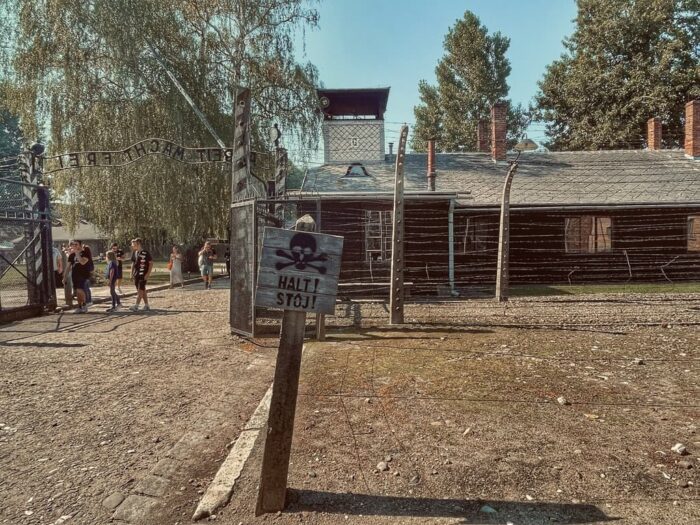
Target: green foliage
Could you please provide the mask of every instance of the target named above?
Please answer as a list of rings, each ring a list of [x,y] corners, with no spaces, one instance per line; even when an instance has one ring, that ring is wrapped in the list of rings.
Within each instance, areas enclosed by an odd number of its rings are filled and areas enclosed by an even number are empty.
[[[662,117],[666,146],[682,145],[684,102],[700,96],[700,70],[698,54],[700,50],[700,0],[579,0],[575,33],[564,42],[567,51],[557,60],[548,66],[536,98],[537,119],[545,122],[551,148],[558,149],[616,149],[639,148],[645,140],[647,119]]]
[[[489,118],[491,104],[507,97],[509,88],[506,80],[511,70],[509,61],[505,56],[511,41],[499,32],[489,35],[488,30],[472,12],[468,11],[449,30],[444,41],[445,54],[436,67],[437,86],[432,86],[422,79],[419,85],[421,104],[414,108],[416,122],[411,143],[412,149],[425,152],[427,140],[436,139],[436,150],[447,152],[468,151],[476,149],[476,130],[478,119]],[[523,131],[527,120],[522,108],[510,106],[509,111],[509,141],[513,144]]]
[[[273,120],[306,151],[315,148],[319,123],[316,92],[318,74],[313,64],[297,62],[293,42],[295,31],[317,25],[319,15],[303,0],[48,0],[8,0],[1,23],[12,41],[1,55],[0,73],[10,82],[9,103],[19,117],[28,137],[37,136],[41,130],[50,130],[49,155],[72,151],[121,149],[147,137],[158,137],[191,147],[215,146],[214,140],[165,73],[162,63],[173,73],[227,144],[232,144],[234,124],[232,116],[236,85],[250,87],[253,101],[252,149],[264,154],[268,150],[267,131]],[[75,225],[80,216],[93,222],[106,233],[120,239],[138,235],[156,243],[170,240],[182,243],[208,237],[227,237],[231,165],[186,165],[153,156],[124,168],[69,170],[57,173],[51,180],[64,222]]]

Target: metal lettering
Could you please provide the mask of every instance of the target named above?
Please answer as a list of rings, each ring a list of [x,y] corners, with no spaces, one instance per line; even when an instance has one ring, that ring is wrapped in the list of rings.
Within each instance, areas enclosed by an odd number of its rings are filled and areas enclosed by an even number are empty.
[[[153,139],[152,141],[151,139],[151,145],[150,152],[155,153],[157,153],[158,152],[160,148],[160,144],[158,140],[157,139]]]

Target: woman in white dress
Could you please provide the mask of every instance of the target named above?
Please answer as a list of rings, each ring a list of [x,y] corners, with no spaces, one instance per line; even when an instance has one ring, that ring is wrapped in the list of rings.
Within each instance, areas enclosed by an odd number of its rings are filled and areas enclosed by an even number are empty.
[[[173,246],[170,256],[171,267],[170,274],[170,288],[172,288],[178,284],[182,287],[184,287],[184,280],[182,270],[182,255],[180,250],[177,246]]]

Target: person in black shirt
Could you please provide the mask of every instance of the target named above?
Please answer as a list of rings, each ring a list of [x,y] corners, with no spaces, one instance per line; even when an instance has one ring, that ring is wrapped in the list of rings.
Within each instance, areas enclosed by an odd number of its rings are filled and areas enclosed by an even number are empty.
[[[116,260],[118,265],[117,267],[116,282],[115,280],[117,292],[121,295],[123,294],[121,287],[121,283],[123,276],[123,269],[124,253],[119,247],[117,243],[113,243],[111,247],[111,251],[115,253]]]
[[[152,270],[153,264],[151,254],[143,248],[141,238],[136,238],[131,241],[132,253],[131,259],[132,263],[131,274],[137,290],[137,297],[136,304],[129,309],[132,311],[138,311],[140,302],[143,300],[144,304],[143,311],[150,311],[147,295],[146,287],[148,279]]]
[[[90,271],[88,265],[90,261],[88,255],[83,248],[81,241],[73,240],[69,244],[70,253],[68,260],[67,268],[66,272],[70,272],[74,290],[76,291],[78,307],[73,313],[87,313],[86,298],[86,281],[89,281]]]

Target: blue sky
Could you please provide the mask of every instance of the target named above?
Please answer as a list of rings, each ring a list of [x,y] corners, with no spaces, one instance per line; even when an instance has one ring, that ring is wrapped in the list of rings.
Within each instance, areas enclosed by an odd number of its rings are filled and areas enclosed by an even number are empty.
[[[319,68],[321,81],[329,88],[371,87],[390,86],[391,91],[386,115],[388,140],[393,138],[402,122],[410,123],[414,120],[413,107],[419,102],[417,86],[421,78],[435,83],[434,69],[443,52],[442,43],[447,30],[468,10],[474,12],[491,33],[498,31],[512,39],[508,54],[512,69],[509,79],[510,97],[514,102],[527,105],[537,92],[537,82],[541,79],[546,66],[563,52],[562,40],[573,32],[573,20],[576,14],[575,0],[322,0],[318,6],[321,28],[306,33],[305,55],[298,58],[309,60]],[[535,141],[543,136],[542,127],[535,124],[528,132]]]

